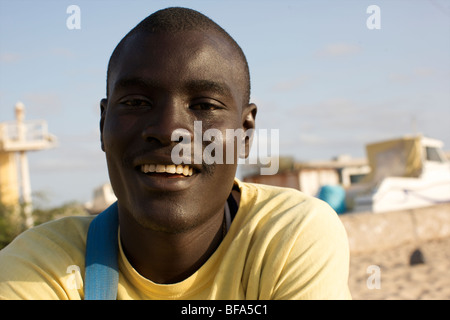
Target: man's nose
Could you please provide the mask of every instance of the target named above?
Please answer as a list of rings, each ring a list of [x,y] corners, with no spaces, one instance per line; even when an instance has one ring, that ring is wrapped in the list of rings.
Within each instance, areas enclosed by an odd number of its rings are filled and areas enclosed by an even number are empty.
[[[188,107],[184,106],[182,102],[171,99],[160,103],[154,106],[154,110],[150,114],[148,119],[146,119],[146,125],[143,130],[141,137],[147,141],[157,140],[162,145],[169,145],[173,143],[172,138],[172,134],[180,129],[186,129],[192,136],[193,130],[193,120],[189,118]]]

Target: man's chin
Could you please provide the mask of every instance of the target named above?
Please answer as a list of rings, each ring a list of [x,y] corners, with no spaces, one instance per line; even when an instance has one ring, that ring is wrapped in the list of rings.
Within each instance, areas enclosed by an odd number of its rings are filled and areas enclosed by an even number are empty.
[[[123,213],[128,216],[124,219],[129,219],[133,220],[133,223],[144,229],[163,233],[174,234],[182,233],[192,229],[199,225],[199,209],[188,206],[188,201],[186,200],[178,201],[172,197],[168,198],[167,193],[162,192],[158,195],[154,194],[151,198],[147,197],[140,201],[135,201],[131,204],[127,205]],[[121,207],[119,199],[119,208]]]

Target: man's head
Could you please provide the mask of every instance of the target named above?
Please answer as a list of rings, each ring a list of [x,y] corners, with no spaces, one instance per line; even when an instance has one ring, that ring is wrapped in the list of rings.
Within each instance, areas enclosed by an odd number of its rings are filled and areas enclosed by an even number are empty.
[[[253,129],[256,107],[248,102],[250,89],[248,66],[241,49],[227,33],[210,19],[195,11],[181,8],[170,8],[156,12],[141,22],[121,41],[112,54],[108,67],[107,98],[101,101],[101,133],[102,149],[105,151],[111,183],[119,201],[119,210],[132,217],[143,227],[170,233],[183,232],[203,223],[222,210],[233,183],[237,165],[237,155],[232,164],[199,164],[192,161],[192,154],[183,154],[189,164],[183,167],[174,167],[170,152],[179,141],[172,141],[172,134],[178,130],[187,133],[192,142],[205,137],[194,137],[194,123],[201,124],[201,136],[210,128],[223,133],[224,137],[227,129]],[[221,147],[225,155],[227,139],[223,139]],[[203,143],[204,150],[208,143]]]
[[[242,73],[241,80],[246,83],[242,86],[245,88],[245,99],[249,104],[250,96],[250,77],[248,64],[245,56],[241,48],[231,36],[221,27],[208,17],[194,10],[176,7],[172,7],[155,12],[142,21],[127,34],[119,43],[114,50],[110,58],[107,71],[107,98],[109,95],[109,79],[123,48],[129,39],[138,34],[148,34],[162,32],[174,33],[193,30],[209,32],[216,32],[229,42],[229,45],[234,49],[241,66],[240,66]]]

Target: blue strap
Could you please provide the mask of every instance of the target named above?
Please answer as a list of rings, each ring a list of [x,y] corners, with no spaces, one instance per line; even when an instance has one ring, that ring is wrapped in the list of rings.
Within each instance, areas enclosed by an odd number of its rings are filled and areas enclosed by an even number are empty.
[[[117,201],[95,218],[94,218],[89,227],[87,238],[85,262],[85,300],[116,300],[119,276],[118,267],[118,216]]]

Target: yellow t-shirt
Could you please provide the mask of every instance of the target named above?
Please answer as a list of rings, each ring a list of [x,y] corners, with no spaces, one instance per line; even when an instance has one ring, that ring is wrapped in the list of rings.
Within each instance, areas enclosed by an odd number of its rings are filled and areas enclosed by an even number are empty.
[[[292,189],[245,183],[236,180],[241,192],[239,209],[224,240],[210,258],[190,277],[178,283],[170,284],[157,284],[141,276],[129,263],[120,246],[118,299],[329,299],[351,299],[348,284],[349,253],[346,233],[336,213],[324,202]],[[68,217],[43,224],[26,231],[0,252],[0,299],[83,299],[84,260],[87,230],[93,217]]]

